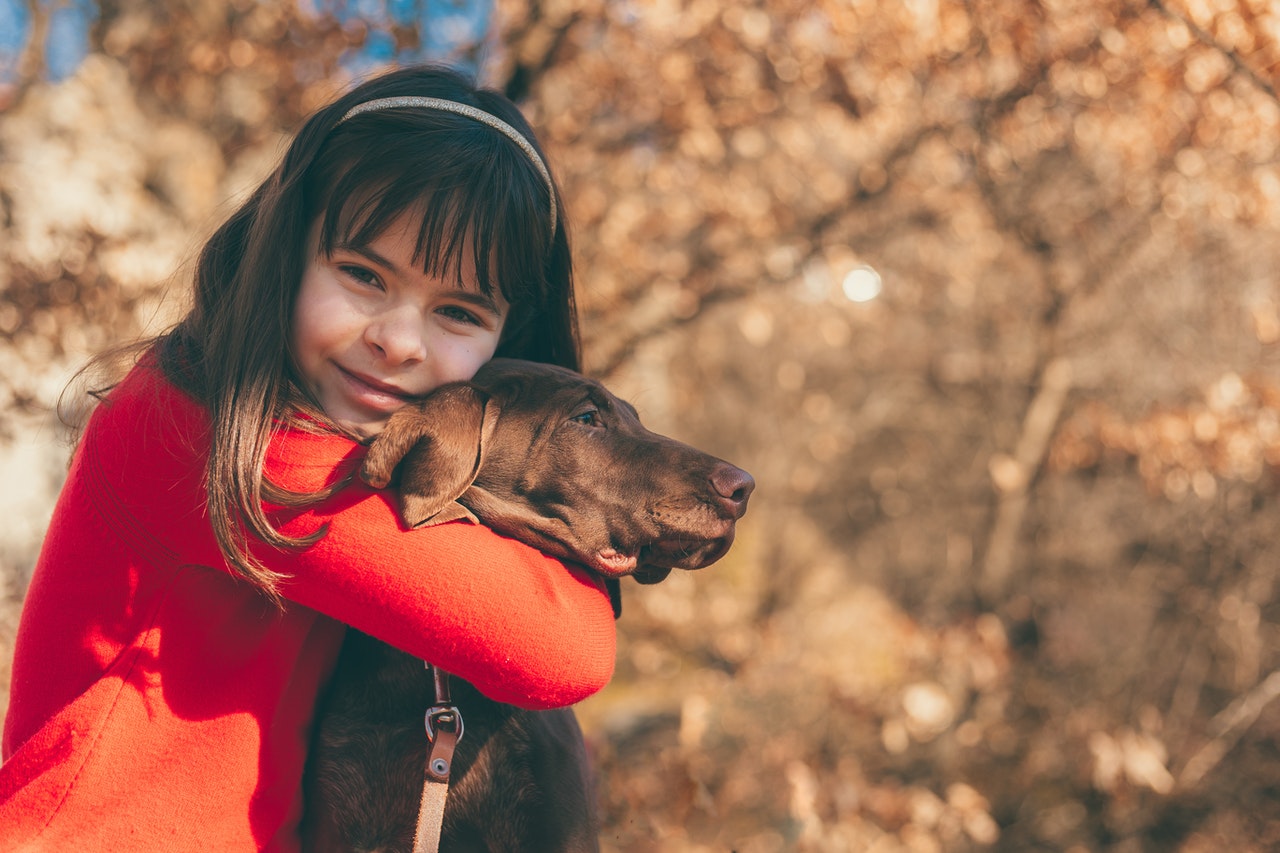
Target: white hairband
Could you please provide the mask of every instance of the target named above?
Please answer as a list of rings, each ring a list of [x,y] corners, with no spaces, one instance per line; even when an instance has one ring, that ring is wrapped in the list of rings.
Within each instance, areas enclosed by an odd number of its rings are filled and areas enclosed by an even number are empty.
[[[557,224],[557,200],[551,175],[544,162],[528,139],[511,125],[491,114],[473,106],[439,98],[414,96],[402,96],[376,99],[361,103],[353,107],[339,120],[338,125],[357,115],[378,110],[411,107],[440,110],[464,116],[483,123],[504,134],[520,147],[537,169],[547,185],[550,201],[550,230],[553,241]]]

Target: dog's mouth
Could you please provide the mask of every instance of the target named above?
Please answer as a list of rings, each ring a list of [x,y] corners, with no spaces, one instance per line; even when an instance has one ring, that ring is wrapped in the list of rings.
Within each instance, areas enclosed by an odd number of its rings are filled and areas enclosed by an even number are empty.
[[[719,560],[729,550],[734,538],[734,531],[731,526],[725,536],[710,538],[669,537],[652,542],[632,551],[620,551],[615,548],[604,549],[596,553],[588,565],[595,571],[607,577],[633,576],[640,584],[651,584],[664,580],[673,569],[692,570],[703,568]]]
[[[637,553],[627,553],[610,548],[596,552],[591,559],[585,562],[589,568],[606,577],[616,578],[632,574],[637,570],[639,563]]]
[[[655,584],[661,582],[671,573],[672,569],[668,567],[648,566],[640,566],[634,572],[632,576],[638,583],[648,585]]]
[[[642,548],[640,552],[640,562],[643,566],[658,568],[692,570],[703,568],[719,560],[728,550],[734,538],[732,528],[726,536],[708,539],[691,539],[673,538],[660,540]]]

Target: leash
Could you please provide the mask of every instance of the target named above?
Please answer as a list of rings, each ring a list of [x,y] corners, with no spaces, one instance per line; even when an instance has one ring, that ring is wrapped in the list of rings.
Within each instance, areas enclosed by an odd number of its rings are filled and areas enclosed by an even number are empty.
[[[430,746],[427,758],[413,851],[417,853],[438,853],[454,750],[463,733],[463,721],[459,710],[450,700],[449,673],[427,662],[424,667],[434,677],[435,703],[427,709],[424,720],[425,729]]]

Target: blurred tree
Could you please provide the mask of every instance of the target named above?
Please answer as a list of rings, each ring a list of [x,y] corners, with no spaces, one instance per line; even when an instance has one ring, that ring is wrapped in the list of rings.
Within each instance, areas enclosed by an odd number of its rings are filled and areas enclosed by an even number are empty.
[[[457,25],[483,75],[519,99],[541,132],[562,182],[577,253],[589,370],[609,377],[653,422],[749,467],[761,483],[737,547],[716,570],[629,594],[617,681],[582,710],[602,761],[608,849],[1263,850],[1280,846],[1276,781],[1280,647],[1274,508],[1280,452],[1280,101],[1280,8],[1251,0],[990,0],[628,3],[599,0],[505,0],[467,5]],[[0,123],[0,338],[8,425],[51,399],[50,369],[153,323],[171,271],[305,114],[375,62],[415,58],[438,42],[436,3],[144,2],[99,3],[86,62],[60,86],[23,76]],[[0,25],[0,67],[22,67],[20,42]],[[49,28],[48,4],[29,3],[13,27]],[[27,564],[13,565],[15,600]]]
[[[342,26],[364,31],[363,41],[339,57],[345,69],[369,71],[393,62],[440,61],[477,73],[483,60],[493,9],[492,0],[391,0],[387,2],[354,2],[350,0],[326,0],[298,4],[298,13],[305,18],[334,20]],[[100,7],[109,16],[117,16],[128,4],[100,3],[89,0],[0,0],[0,85],[18,88],[35,79],[61,81],[73,73],[91,49],[90,31],[98,21]]]

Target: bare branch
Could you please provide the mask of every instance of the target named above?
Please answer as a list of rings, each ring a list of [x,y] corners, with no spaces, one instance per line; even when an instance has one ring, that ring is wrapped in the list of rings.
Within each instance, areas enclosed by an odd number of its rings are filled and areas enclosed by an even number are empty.
[[[1226,708],[1213,718],[1208,728],[1211,739],[1186,763],[1177,779],[1177,788],[1184,791],[1196,787],[1223,759],[1257,720],[1265,708],[1273,701],[1280,697],[1280,670],[1276,670],[1246,693],[1238,697]]]
[[[1273,84],[1262,78],[1260,74],[1248,65],[1237,52],[1221,44],[1210,34],[1185,15],[1173,10],[1162,0],[1149,0],[1151,6],[1166,16],[1185,25],[1200,43],[1215,50],[1228,60],[1237,73],[1244,77],[1273,100],[1280,103],[1280,95]]]
[[[1039,378],[1039,389],[1026,411],[1018,443],[1012,455],[998,455],[992,459],[992,477],[1000,494],[997,511],[980,576],[980,591],[988,601],[997,601],[1007,586],[1013,567],[1013,557],[1028,504],[1029,487],[1042,466],[1054,431],[1073,381],[1070,361],[1056,357],[1043,366]]]

